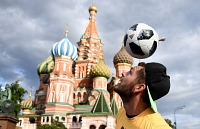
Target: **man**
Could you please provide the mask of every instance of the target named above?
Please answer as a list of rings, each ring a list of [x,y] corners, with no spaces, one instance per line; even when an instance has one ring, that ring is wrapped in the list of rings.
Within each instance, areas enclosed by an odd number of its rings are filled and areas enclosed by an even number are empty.
[[[116,129],[171,129],[169,126],[162,117],[157,111],[156,105],[154,101],[162,97],[168,93],[170,88],[170,80],[169,76],[166,75],[166,67],[161,64],[157,63],[140,63],[136,66],[130,69],[130,71],[123,73],[118,84],[114,87],[114,91],[118,93],[122,99],[123,103],[124,106],[120,109],[116,117]]]
[[[7,100],[7,99],[11,100],[11,90],[9,86],[7,84],[5,87],[5,90],[2,94],[2,100]]]

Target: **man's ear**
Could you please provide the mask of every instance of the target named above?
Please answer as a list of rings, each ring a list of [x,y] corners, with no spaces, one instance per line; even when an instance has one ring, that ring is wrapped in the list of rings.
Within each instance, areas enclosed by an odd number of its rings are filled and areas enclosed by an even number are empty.
[[[143,83],[139,84],[136,84],[133,90],[133,92],[141,92],[145,90],[146,89],[146,85]]]

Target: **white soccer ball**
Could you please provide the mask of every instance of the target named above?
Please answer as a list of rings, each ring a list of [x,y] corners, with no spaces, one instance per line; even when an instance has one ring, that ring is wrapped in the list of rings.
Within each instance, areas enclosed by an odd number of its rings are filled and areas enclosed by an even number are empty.
[[[127,30],[127,32],[124,37],[124,46],[126,50],[131,56],[135,58],[142,59],[150,57],[156,51],[158,44],[159,40],[157,32],[151,27],[148,25],[143,23],[139,23],[134,25]]]

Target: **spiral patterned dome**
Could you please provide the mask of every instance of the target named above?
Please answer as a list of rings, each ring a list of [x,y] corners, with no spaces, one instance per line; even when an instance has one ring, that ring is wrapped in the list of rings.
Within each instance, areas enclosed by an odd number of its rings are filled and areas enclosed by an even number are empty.
[[[37,70],[38,75],[43,74],[47,74],[52,72],[54,68],[54,61],[52,56],[50,55],[47,59],[38,65]]]
[[[30,95],[29,93],[29,98],[28,99],[21,102],[21,107],[24,111],[24,109],[29,109],[30,111],[33,107],[32,94],[32,88],[31,86]]]
[[[122,47],[118,53],[114,56],[113,61],[114,65],[118,64],[119,63],[124,63],[131,64],[132,66],[133,62],[133,57],[129,55],[123,45]]]
[[[110,77],[111,73],[111,72],[108,66],[105,65],[103,60],[101,58],[98,63],[93,67],[92,68],[90,72],[90,75],[92,78],[97,77],[104,77],[108,79]]]
[[[33,102],[31,97],[28,98],[28,99],[21,102],[21,107],[24,111],[24,109],[29,109],[30,111],[33,107]]]
[[[74,60],[76,59],[78,55],[77,48],[77,47],[70,42],[67,36],[68,31],[67,33],[66,31],[66,35],[65,38],[64,38],[60,41],[54,44],[52,48],[52,54],[55,56],[67,56]]]

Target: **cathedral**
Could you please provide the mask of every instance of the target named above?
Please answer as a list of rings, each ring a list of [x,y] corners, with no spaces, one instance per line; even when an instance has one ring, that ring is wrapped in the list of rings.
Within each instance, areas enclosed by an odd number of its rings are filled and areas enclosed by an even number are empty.
[[[96,25],[96,19],[97,9],[93,4],[89,8],[89,20],[86,28],[77,45],[71,43],[68,37],[68,31],[65,32],[65,36],[59,41],[54,44],[51,49],[51,53],[47,59],[40,63],[37,68],[38,77],[40,84],[36,91],[34,100],[32,97],[32,91],[31,91],[28,99],[24,100],[21,104],[22,110],[22,114],[19,118],[18,128],[25,129],[37,129],[37,122],[44,124],[50,124],[53,119],[63,122],[67,129],[115,129],[115,117],[119,109],[123,106],[121,98],[113,91],[113,87],[117,82],[123,71],[124,72],[129,71],[133,63],[133,59],[126,51],[123,45],[113,58],[113,64],[116,70],[115,77],[110,69],[105,63],[103,47]]]

